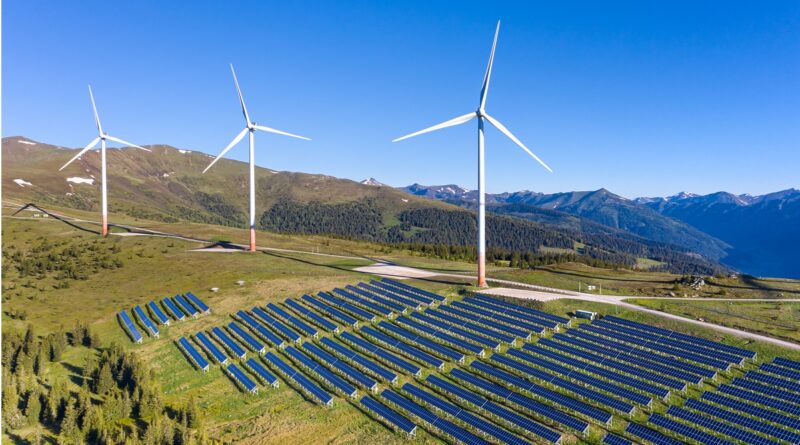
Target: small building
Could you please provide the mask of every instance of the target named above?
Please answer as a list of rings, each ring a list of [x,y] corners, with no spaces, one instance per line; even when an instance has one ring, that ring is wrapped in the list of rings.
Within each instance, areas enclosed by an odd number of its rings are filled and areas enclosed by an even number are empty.
[[[588,311],[584,310],[577,310],[574,315],[578,318],[586,319],[590,320],[594,320],[596,319],[598,314],[595,312]]]

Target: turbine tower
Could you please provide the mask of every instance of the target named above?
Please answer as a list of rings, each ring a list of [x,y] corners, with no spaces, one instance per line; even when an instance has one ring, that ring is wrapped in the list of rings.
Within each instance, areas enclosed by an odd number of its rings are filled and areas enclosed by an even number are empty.
[[[486,287],[485,272],[485,180],[484,157],[484,121],[487,121],[499,130],[549,171],[552,172],[551,168],[546,164],[531,151],[500,122],[486,113],[485,108],[493,63],[500,25],[500,21],[498,21],[488,64],[484,78],[477,110],[430,127],[393,140],[392,142],[396,142],[426,133],[453,126],[463,124],[475,118],[478,120],[478,235],[477,239],[478,265],[478,287]]]
[[[93,148],[100,142],[101,144],[101,177],[102,211],[102,236],[107,236],[108,232],[107,186],[106,140],[108,140],[130,147],[139,149],[150,152],[149,149],[133,144],[104,133],[101,124],[94,99],[92,90],[89,84],[89,92],[97,128],[98,130],[98,137],[93,140],[75,156],[62,166],[59,170],[60,172],[74,161]]]
[[[250,119],[236,75],[233,65],[230,66],[236,88],[241,105],[244,118],[246,122],[246,126],[222,151],[202,172],[205,173],[234,146],[242,140],[246,133],[249,133],[249,207],[250,217],[249,221],[250,239],[249,251],[256,252],[255,233],[255,170],[254,147],[254,134],[256,130],[292,137],[305,140],[311,139],[257,124]]]

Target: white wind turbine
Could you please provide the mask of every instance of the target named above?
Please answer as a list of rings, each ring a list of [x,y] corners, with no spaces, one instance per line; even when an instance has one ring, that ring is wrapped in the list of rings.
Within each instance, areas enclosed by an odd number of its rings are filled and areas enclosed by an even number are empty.
[[[61,167],[58,171],[61,171],[74,161],[93,148],[100,142],[101,144],[101,174],[102,208],[102,236],[107,236],[108,232],[107,184],[106,139],[129,147],[136,148],[150,152],[149,149],[133,144],[107,134],[103,132],[90,84],[89,86],[89,92],[99,136],[93,140],[76,155]]]
[[[477,110],[411,134],[392,140],[395,142],[433,131],[465,123],[477,117],[478,121],[478,237],[478,287],[486,287],[485,272],[485,182],[484,157],[484,120],[488,121],[520,147],[549,171],[553,170],[532,152],[501,123],[486,113],[485,108],[495,50],[501,21],[498,21],[488,64],[481,89],[479,106]]]
[[[205,173],[234,146],[242,140],[246,133],[249,133],[249,205],[250,217],[249,221],[250,237],[250,246],[249,251],[256,252],[255,235],[255,170],[254,147],[254,134],[256,130],[283,135],[306,140],[311,139],[257,124],[250,120],[239,84],[232,63],[230,66],[246,123],[245,127],[202,172]]]

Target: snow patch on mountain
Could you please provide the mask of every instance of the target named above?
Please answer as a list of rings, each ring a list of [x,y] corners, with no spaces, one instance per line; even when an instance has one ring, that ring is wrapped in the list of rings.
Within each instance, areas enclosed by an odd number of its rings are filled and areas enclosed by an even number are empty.
[[[382,183],[374,178],[370,177],[371,178],[363,180],[359,183],[361,184],[371,186],[381,187],[385,187],[387,185]]]
[[[24,140],[18,140],[19,143],[29,145],[38,145],[34,142]]]
[[[14,179],[13,182],[14,182],[21,187],[30,186],[34,185],[33,184],[23,179]]]
[[[93,185],[93,184],[95,180],[92,178],[70,177],[69,177],[65,180],[68,182],[78,184],[86,184]]]

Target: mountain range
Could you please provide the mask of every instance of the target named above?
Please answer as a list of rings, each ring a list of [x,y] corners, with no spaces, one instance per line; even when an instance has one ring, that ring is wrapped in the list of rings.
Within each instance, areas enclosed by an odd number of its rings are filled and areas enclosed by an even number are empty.
[[[800,190],[790,189],[758,196],[720,192],[704,195],[683,192],[669,197],[643,197],[630,200],[603,189],[586,191],[546,194],[528,191],[486,195],[487,209],[492,212],[560,226],[578,227],[585,231],[598,231],[590,222],[632,233],[647,239],[681,246],[745,272],[758,275],[800,278],[800,264],[795,253],[800,247]],[[400,189],[412,195],[446,202],[468,208],[476,207],[477,191],[451,184],[431,186],[415,184]]]

